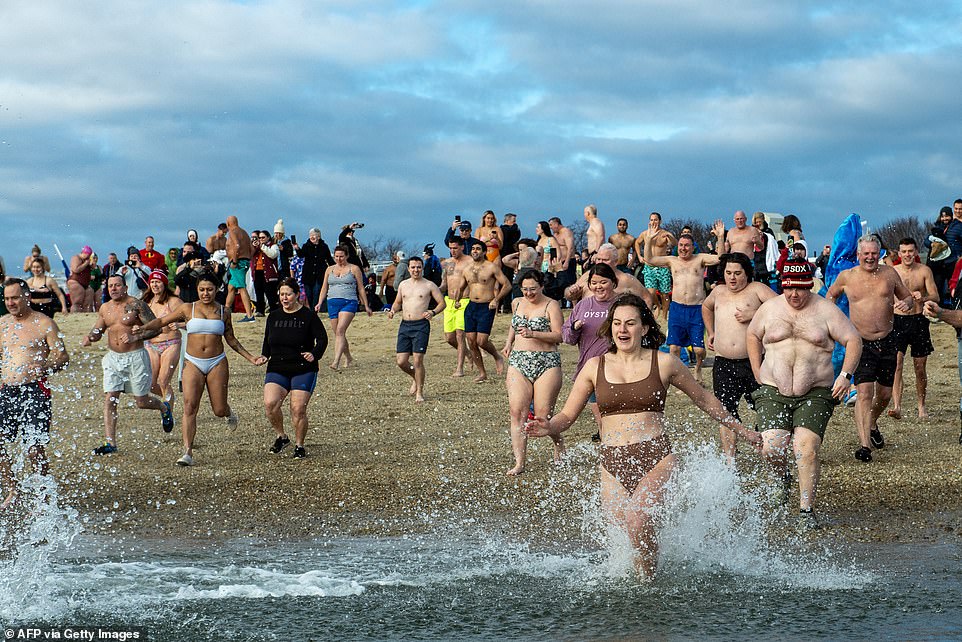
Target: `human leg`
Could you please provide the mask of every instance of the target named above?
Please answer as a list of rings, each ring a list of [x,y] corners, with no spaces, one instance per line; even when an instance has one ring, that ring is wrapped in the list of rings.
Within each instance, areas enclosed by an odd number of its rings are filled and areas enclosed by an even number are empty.
[[[1,504],[0,502],[0,511],[9,507],[15,500],[17,495],[16,482],[12,472],[10,459],[2,443],[0,443],[0,496],[4,496]]]
[[[300,390],[292,390],[290,396],[290,410],[293,424],[295,431],[295,446],[300,448],[304,447],[308,425],[307,407],[312,396],[311,392]]]
[[[282,386],[276,383],[269,382],[264,384],[264,395],[265,413],[268,420],[275,432],[278,438],[286,439],[287,437],[283,424],[282,404],[289,394],[288,390]]]
[[[562,383],[562,371],[560,367],[552,367],[539,376],[533,383],[533,397],[534,411],[536,416],[548,418],[552,416]],[[565,452],[565,444],[561,435],[551,435],[554,446],[554,461],[559,464]]]
[[[929,419],[926,406],[927,378],[927,356],[917,357],[913,357],[913,364],[915,369],[918,415],[918,419]]]
[[[478,375],[473,379],[477,384],[487,380],[487,373],[484,364],[478,341],[478,332],[466,332],[465,335],[468,353],[472,361],[476,366],[478,370]]]
[[[820,461],[818,455],[822,440],[817,433],[804,427],[796,427],[792,441],[797,468],[800,497],[799,502],[800,509],[804,511],[810,511],[814,503],[820,471]]]
[[[83,306],[85,298],[85,288],[75,281],[69,279],[66,283],[69,295],[70,295],[70,308],[69,312],[74,313],[84,311]]]
[[[168,346],[160,357],[159,383],[162,393],[162,399],[173,406],[174,400],[174,393],[172,385],[172,381],[176,372],[179,362],[181,343],[175,343]]]
[[[338,320],[336,333],[340,334],[341,355],[344,357],[346,367],[353,365],[354,361],[351,355],[348,341],[346,337],[346,332],[354,318],[355,314],[351,312],[342,311],[337,314]],[[340,363],[340,356],[336,355],[337,362]]]
[[[253,283],[255,291],[255,296],[254,307],[257,314],[263,316],[265,312],[265,288],[266,282],[263,270],[253,270]]]
[[[163,393],[159,382],[160,368],[160,354],[145,342],[145,348],[146,346],[151,369],[151,386],[150,391],[156,395],[162,395]]]
[[[414,369],[415,402],[418,403],[424,402],[425,399],[423,395],[426,375],[426,370],[424,366],[424,353],[415,353],[411,356]]]
[[[892,408],[886,413],[891,417],[895,419],[901,419],[902,401],[902,397],[904,384],[903,379],[903,370],[905,353],[902,350],[897,353],[896,368],[892,391]]]
[[[417,382],[415,376],[415,369],[411,362],[411,353],[407,352],[396,354],[396,361],[399,368],[407,375],[412,378],[412,384],[408,394],[413,396],[417,391]]]
[[[602,483],[601,498],[603,511],[615,525],[624,529],[630,542],[636,551],[635,565],[637,573],[648,580],[654,576],[657,566],[658,545],[653,512],[655,508],[663,502],[667,483],[677,464],[677,458],[672,454],[668,454],[651,468],[631,494],[624,487],[617,479],[602,467],[601,471]]]
[[[523,429],[533,397],[533,385],[522,373],[513,366],[508,366],[506,378],[506,386],[508,394],[510,421],[510,431],[512,450],[514,458],[514,466],[506,471],[506,475],[515,476],[524,472],[527,439]],[[548,415],[539,415],[545,417]]]
[[[116,429],[118,418],[118,408],[121,391],[105,392],[104,411],[105,441],[110,444],[116,445]]]
[[[196,431],[196,420],[199,407],[199,402],[206,384],[206,377],[194,364],[187,362],[182,371],[183,400],[182,432],[185,454],[192,458],[192,449]]]
[[[227,417],[231,416],[232,412],[228,402],[229,368],[227,360],[223,359],[208,372],[206,379],[206,387],[212,410],[216,417]]]

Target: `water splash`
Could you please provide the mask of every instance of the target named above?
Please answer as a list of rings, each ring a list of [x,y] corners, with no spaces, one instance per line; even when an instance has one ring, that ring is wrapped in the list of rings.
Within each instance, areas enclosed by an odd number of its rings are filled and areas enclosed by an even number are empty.
[[[69,548],[81,529],[76,510],[60,506],[56,480],[52,477],[34,473],[25,477],[20,483],[18,498],[13,506],[5,511],[0,524],[0,540],[2,544],[0,568],[0,618],[4,621],[36,621],[64,611],[69,606],[50,579],[55,559]]]

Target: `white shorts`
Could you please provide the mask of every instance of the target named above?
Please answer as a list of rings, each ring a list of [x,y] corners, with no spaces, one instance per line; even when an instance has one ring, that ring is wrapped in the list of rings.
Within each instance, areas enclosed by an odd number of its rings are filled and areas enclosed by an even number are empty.
[[[150,391],[152,382],[152,372],[148,354],[145,348],[140,349],[125,353],[119,353],[109,350],[102,360],[103,374],[103,389],[105,393],[121,391],[138,397],[147,395]]]

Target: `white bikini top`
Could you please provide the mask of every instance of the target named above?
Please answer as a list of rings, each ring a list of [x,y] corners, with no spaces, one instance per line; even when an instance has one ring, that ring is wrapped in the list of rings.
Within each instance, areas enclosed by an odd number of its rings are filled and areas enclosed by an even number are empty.
[[[191,319],[186,322],[186,330],[188,334],[206,334],[223,336],[225,331],[225,324],[223,320],[219,319],[194,318],[194,307],[195,303],[192,303]],[[223,316],[223,307],[220,312]]]

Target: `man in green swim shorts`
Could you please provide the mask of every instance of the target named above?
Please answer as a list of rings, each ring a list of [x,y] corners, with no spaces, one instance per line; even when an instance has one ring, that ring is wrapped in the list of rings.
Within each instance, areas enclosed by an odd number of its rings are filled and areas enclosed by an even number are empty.
[[[788,469],[788,451],[792,448],[798,469],[800,524],[803,528],[818,528],[812,509],[820,467],[818,452],[836,400],[841,398],[848,389],[861,353],[862,343],[859,333],[837,306],[812,292],[813,268],[806,262],[786,263],[781,280],[783,294],[767,301],[758,308],[748,328],[746,347],[755,379],[762,387],[753,394],[759,430],[763,438],[763,454],[783,481],[786,499],[791,479]],[[845,357],[840,374],[835,377],[831,357],[836,340],[845,346]]]
[[[247,288],[247,273],[249,268],[252,251],[249,234],[239,226],[237,216],[228,216],[226,222],[228,230],[227,235],[226,249],[229,262],[229,268],[228,291],[226,301],[226,306],[229,311],[233,311],[234,295],[239,292],[245,312],[245,316],[237,322],[242,323],[254,321],[253,308]]]
[[[451,377],[464,377],[464,360],[469,353],[466,342],[465,333],[465,311],[470,299],[466,297],[460,299],[457,306],[451,296],[461,291],[462,287],[464,270],[472,265],[473,261],[470,256],[464,254],[462,242],[456,238],[447,243],[451,257],[442,262],[443,278],[441,289],[444,294],[444,331],[446,341],[457,350],[457,357],[456,368]]]

